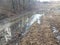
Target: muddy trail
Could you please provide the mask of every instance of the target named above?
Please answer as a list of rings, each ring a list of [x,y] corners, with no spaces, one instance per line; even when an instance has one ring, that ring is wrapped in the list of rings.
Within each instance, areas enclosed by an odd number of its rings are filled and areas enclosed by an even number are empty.
[[[21,45],[60,45],[58,39],[60,38],[57,39],[55,34],[53,33],[54,31],[53,32],[53,27],[56,27],[56,30],[59,30],[60,24],[59,26],[60,22],[59,20],[60,18],[59,19],[60,16],[56,15],[50,15],[52,16],[48,15],[50,16],[43,16],[41,20],[41,24],[39,26],[39,24],[35,22],[30,28],[29,30],[30,30],[26,35],[26,36],[21,39],[20,44]]]

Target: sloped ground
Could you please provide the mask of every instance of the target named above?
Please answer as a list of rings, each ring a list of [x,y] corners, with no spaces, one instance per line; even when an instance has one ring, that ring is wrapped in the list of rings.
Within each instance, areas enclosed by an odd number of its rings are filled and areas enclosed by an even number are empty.
[[[48,16],[44,16],[43,15],[42,20],[40,25],[36,23],[32,25],[30,29],[29,28],[30,32],[28,32],[26,36],[21,40],[20,44],[23,45],[59,45],[59,43],[58,43],[56,38],[55,38],[53,33],[51,29],[51,24],[55,25],[58,30],[59,30],[60,24],[60,16],[56,15],[50,15],[52,16],[48,15],[50,16],[46,15]]]

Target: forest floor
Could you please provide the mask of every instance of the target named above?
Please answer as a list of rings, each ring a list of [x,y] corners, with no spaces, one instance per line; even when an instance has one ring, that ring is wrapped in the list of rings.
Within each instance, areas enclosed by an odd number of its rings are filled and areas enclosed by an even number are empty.
[[[41,24],[40,25],[36,23],[33,24],[29,30],[30,30],[24,38],[22,39],[21,40],[20,44],[23,45],[59,45],[59,42],[58,44],[57,40],[54,35],[51,28],[51,24],[53,24],[60,32],[60,15],[47,15],[43,16],[41,20]]]

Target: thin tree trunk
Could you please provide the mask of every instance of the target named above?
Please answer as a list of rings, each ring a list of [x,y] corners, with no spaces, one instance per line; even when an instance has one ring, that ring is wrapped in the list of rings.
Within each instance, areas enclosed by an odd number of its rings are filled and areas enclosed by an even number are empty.
[[[23,10],[25,10],[24,3],[25,5],[25,0],[23,0]]]

